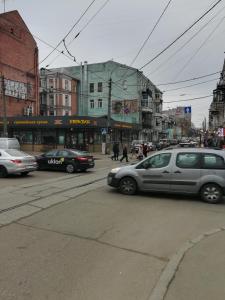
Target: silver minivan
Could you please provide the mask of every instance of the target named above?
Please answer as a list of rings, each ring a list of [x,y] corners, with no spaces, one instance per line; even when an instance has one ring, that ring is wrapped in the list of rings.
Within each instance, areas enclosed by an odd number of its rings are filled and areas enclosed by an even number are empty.
[[[203,201],[210,203],[217,203],[221,201],[225,190],[225,150],[218,150],[202,148],[176,148],[174,149],[162,150],[133,165],[115,168],[108,174],[108,185],[118,188],[123,194],[131,195],[136,193],[138,190],[143,191],[148,191],[185,194],[199,194]]]
[[[0,149],[15,149],[20,150],[20,145],[17,139],[15,138],[0,138]]]

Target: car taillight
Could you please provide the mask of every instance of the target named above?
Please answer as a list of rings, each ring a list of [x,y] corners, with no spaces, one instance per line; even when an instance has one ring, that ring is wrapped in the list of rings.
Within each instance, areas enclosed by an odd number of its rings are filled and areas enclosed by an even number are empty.
[[[85,157],[77,157],[76,159],[80,161],[87,161],[89,159]]]
[[[16,164],[18,164],[22,163],[22,161],[17,159],[16,160],[12,160],[10,161]]]

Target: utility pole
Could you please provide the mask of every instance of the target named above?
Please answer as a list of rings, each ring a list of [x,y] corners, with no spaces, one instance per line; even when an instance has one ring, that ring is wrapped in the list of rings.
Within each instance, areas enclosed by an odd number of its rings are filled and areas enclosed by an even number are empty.
[[[108,130],[110,129],[111,125],[111,101],[112,103],[111,98],[112,84],[112,80],[110,76],[108,87],[109,88],[108,101],[108,109],[107,124]]]
[[[6,105],[5,88],[4,76],[2,74],[1,79],[1,86],[2,94],[3,110],[3,136],[6,137],[8,136],[7,127],[7,122]]]

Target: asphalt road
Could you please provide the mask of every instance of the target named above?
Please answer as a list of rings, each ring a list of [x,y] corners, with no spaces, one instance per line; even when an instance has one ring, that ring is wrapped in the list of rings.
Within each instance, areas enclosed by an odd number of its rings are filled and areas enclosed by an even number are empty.
[[[93,173],[68,175],[60,173],[58,178],[47,180],[38,185],[35,179],[32,184],[1,188],[2,194],[0,200],[0,245],[0,299],[9,300],[38,300],[42,299],[55,300],[137,300],[145,300],[150,299],[151,294],[162,272],[173,255],[187,240],[193,239],[205,232],[225,225],[225,204],[211,205],[201,202],[197,198],[144,193],[133,196],[122,195],[115,190],[108,187],[104,178],[110,167],[119,163],[101,160]]]

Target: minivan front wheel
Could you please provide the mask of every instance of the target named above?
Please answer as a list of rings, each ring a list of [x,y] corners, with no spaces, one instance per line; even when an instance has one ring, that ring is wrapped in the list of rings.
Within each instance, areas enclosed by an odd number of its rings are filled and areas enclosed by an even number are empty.
[[[129,177],[125,177],[120,180],[119,188],[120,192],[126,195],[132,195],[136,193],[137,189],[137,185],[136,181],[133,178]]]
[[[222,189],[216,184],[211,183],[204,185],[201,190],[201,196],[202,200],[206,202],[211,204],[215,204],[221,202],[222,200],[222,195],[223,197]]]

